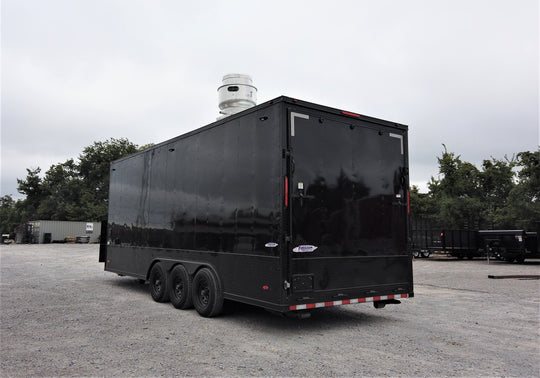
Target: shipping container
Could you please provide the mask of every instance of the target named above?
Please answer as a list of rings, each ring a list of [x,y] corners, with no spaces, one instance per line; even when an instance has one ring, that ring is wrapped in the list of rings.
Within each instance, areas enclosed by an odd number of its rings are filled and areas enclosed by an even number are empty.
[[[89,243],[96,243],[100,242],[101,222],[58,221],[50,220],[36,220],[27,222],[17,227],[15,231],[16,237],[15,239],[16,243],[35,243],[39,244],[58,243],[70,242]]]

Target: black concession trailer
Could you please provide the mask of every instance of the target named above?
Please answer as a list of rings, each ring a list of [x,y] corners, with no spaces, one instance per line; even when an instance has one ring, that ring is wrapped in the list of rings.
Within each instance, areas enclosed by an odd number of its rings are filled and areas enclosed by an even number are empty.
[[[407,126],[285,97],[280,97],[113,162],[110,171],[109,209],[106,235],[100,248],[100,261],[105,262],[105,270],[149,281],[152,297],[157,301],[171,301],[176,308],[194,307],[203,316],[214,316],[220,313],[224,299],[247,303],[282,313],[352,303],[373,302],[376,308],[413,296],[412,256],[408,248],[408,213],[409,195]]]

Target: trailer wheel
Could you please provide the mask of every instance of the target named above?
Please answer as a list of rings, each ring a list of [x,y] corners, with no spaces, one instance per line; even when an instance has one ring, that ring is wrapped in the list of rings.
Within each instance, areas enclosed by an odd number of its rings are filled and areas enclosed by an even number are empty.
[[[169,295],[167,275],[161,263],[156,263],[152,268],[149,275],[150,291],[152,298],[157,302],[167,302],[169,299]]]
[[[212,317],[218,315],[221,311],[223,307],[223,295],[218,277],[208,268],[203,268],[196,273],[193,281],[192,298],[194,307],[201,316],[206,317]]]
[[[424,258],[428,258],[430,256],[430,252],[428,251],[425,251],[421,252],[422,257]]]
[[[172,271],[169,277],[169,284],[170,286],[169,295],[171,302],[175,308],[180,309],[187,309],[192,307],[192,282],[185,268],[181,265],[177,265]]]
[[[419,251],[415,250],[413,252],[413,256],[414,258],[418,258],[420,255]]]

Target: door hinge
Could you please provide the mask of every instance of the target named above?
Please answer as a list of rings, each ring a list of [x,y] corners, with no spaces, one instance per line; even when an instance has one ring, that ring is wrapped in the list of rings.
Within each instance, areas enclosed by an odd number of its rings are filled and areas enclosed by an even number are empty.
[[[290,156],[291,154],[289,150],[285,149],[283,149],[282,152],[282,157],[285,158]]]

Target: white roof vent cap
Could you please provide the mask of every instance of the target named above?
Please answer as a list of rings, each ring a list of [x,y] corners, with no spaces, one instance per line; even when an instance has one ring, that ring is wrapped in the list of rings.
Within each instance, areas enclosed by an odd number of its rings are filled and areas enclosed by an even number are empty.
[[[257,88],[252,83],[252,79],[249,75],[241,74],[228,74],[222,77],[222,85],[218,88],[219,106],[221,116],[217,119],[221,119],[247,109],[256,105],[257,101]]]

